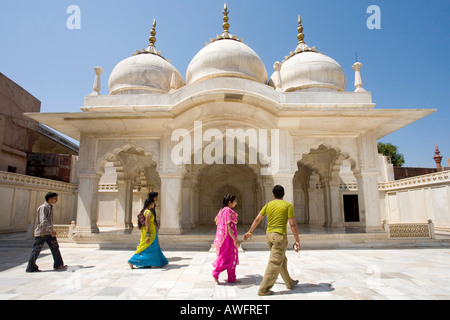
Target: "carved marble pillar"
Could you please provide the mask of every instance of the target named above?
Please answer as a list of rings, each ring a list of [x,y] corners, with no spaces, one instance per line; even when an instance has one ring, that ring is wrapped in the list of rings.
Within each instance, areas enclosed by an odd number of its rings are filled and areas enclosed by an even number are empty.
[[[79,180],[77,210],[76,232],[98,233],[99,231],[97,226],[98,216],[98,195],[99,183],[101,176],[96,169],[96,160],[97,140],[88,134],[82,133],[80,139],[78,179]]]
[[[194,213],[194,195],[197,194],[195,185],[190,178],[187,180],[185,179],[182,183],[182,198],[181,221],[181,225],[183,229],[192,229],[195,225],[193,211]]]
[[[282,91],[282,83],[280,71],[283,64],[278,61],[276,61],[273,66],[275,72],[276,78],[275,86],[277,91]]]
[[[93,96],[97,96],[100,95],[101,85],[101,74],[103,73],[103,69],[102,68],[97,66],[97,67],[94,68],[95,74],[96,74],[93,86],[93,92],[89,95]]]
[[[323,195],[324,203],[324,220],[323,227],[331,227],[331,220],[332,222],[331,213],[330,186],[328,180],[322,180],[321,183]]]
[[[160,229],[160,234],[181,234],[182,232],[181,224],[182,206],[182,174],[178,173],[160,173],[161,185],[161,191],[160,198],[161,206]]]
[[[362,63],[358,62],[356,62],[352,67],[355,72],[355,80],[354,84],[355,88],[355,92],[365,92],[367,91],[363,88],[363,84],[360,71],[362,66]]]
[[[384,232],[381,224],[380,205],[378,186],[378,172],[364,171],[355,175],[357,180],[358,192],[358,199],[360,220],[366,232]]]
[[[99,233],[99,230],[97,226],[98,216],[98,193],[99,183],[101,176],[97,174],[78,174],[79,182],[79,186],[77,211],[76,232],[86,233]]]
[[[117,218],[118,226],[133,229],[132,218],[133,191],[133,182],[127,178],[125,181],[118,183],[118,199]]]
[[[340,196],[339,187],[340,183],[339,180],[337,180],[333,179],[329,184],[330,192],[329,190],[330,200],[331,218],[331,222],[330,226],[333,228],[343,227],[343,221],[341,213],[340,200]]]
[[[365,228],[366,232],[383,232],[380,210],[380,203],[378,187],[378,177],[380,173],[377,166],[378,160],[377,140],[374,131],[369,131],[358,137],[358,153],[360,160],[359,167],[359,171],[355,173],[358,189],[358,199],[360,218],[363,228]]]
[[[317,193],[317,186],[320,182],[317,174],[316,173],[312,173],[309,179],[308,190],[307,194],[308,196],[308,205],[307,209],[308,211],[308,222],[310,226],[318,226],[322,224],[322,222],[319,216],[318,211],[317,204],[318,206]]]

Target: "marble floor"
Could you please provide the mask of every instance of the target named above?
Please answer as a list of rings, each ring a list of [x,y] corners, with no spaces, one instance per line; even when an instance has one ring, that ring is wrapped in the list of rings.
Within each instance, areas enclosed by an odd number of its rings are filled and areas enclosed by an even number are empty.
[[[237,269],[237,277],[242,282],[234,284],[226,284],[226,272],[220,275],[220,280],[224,284],[216,285],[211,276],[212,264],[216,253],[205,251],[163,251],[169,261],[169,265],[160,269],[129,269],[127,261],[133,254],[133,250],[102,250],[96,247],[60,243],[60,248],[64,261],[70,267],[65,271],[52,271],[53,261],[49,250],[44,248],[37,262],[42,272],[29,274],[24,271],[32,248],[18,247],[0,247],[0,300],[90,299],[123,300],[129,299],[226,300],[253,300],[257,301],[278,300],[334,300],[347,299],[368,300],[409,299],[432,300],[450,300],[450,248],[368,249],[306,250],[296,253],[290,249],[287,253],[288,269],[292,277],[299,280],[299,285],[291,290],[286,289],[282,279],[278,279],[273,289],[276,294],[265,297],[258,297],[257,291],[269,257],[269,250],[239,252],[240,263]]]

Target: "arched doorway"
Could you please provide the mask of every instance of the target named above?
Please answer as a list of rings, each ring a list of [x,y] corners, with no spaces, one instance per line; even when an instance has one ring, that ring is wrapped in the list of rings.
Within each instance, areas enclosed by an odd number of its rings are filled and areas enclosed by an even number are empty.
[[[141,209],[143,201],[150,191],[160,191],[161,182],[157,170],[157,163],[153,159],[152,155],[141,147],[131,144],[127,144],[106,154],[100,164],[102,175],[99,182],[99,186],[100,192],[98,196],[99,207],[98,224],[102,226],[124,227],[129,229],[133,229],[133,223],[137,224],[135,213]]]
[[[215,226],[214,219],[222,206],[222,200],[225,195],[229,193],[236,195],[238,202],[235,210],[239,215],[239,226],[250,225],[260,210],[264,200],[262,189],[262,178],[255,172],[256,168],[251,167],[251,165],[238,165],[215,164],[211,165],[190,165],[183,180],[183,196],[182,225],[183,229],[195,229],[201,227],[206,230]]]
[[[299,213],[297,216],[297,222],[313,226],[330,228],[343,227],[346,221],[344,217],[344,207],[341,186],[343,176],[347,178],[354,179],[353,172],[355,166],[354,162],[346,152],[341,152],[340,148],[324,144],[320,144],[316,149],[310,149],[309,153],[305,153],[297,163],[298,170],[295,175],[293,181],[295,211]],[[346,162],[346,172],[343,174],[342,169],[344,161]]]
[[[214,219],[222,205],[222,199],[226,194],[231,193],[235,194],[238,200],[238,204],[235,211],[239,214],[239,220],[240,224],[251,224],[256,215],[261,204],[261,190],[259,185],[258,178],[250,167],[246,165],[211,165],[204,168],[199,174],[197,178],[198,190],[198,199],[199,209],[198,224],[203,225],[214,225]]]

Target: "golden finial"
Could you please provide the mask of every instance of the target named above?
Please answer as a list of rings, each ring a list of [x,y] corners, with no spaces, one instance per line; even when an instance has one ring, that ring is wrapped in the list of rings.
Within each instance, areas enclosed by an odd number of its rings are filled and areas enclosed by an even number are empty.
[[[302,43],[304,43],[303,38],[304,40],[303,28],[302,24],[301,17],[302,16],[298,15],[298,30],[297,28],[298,32],[297,39],[299,40],[299,44]]]
[[[157,56],[161,56],[161,52],[157,51],[156,46],[155,48],[156,38],[156,19],[153,20],[153,25],[151,30],[149,40],[149,44],[147,48],[140,51],[136,50],[136,53],[133,55],[145,54],[149,53],[159,55]]]
[[[228,11],[226,3],[224,3],[224,10],[221,12],[224,14],[223,21],[224,21],[223,26],[223,32],[227,34],[230,26],[228,22],[229,18],[228,19],[228,15],[230,12]]]
[[[304,42],[304,38],[305,36],[303,32],[302,20],[300,15],[298,15],[298,30],[297,28],[298,33],[297,37],[298,41],[298,44],[294,52],[290,52],[289,56],[286,56],[284,62],[293,56],[299,53],[304,52],[317,52],[316,47],[311,48]]]
[[[221,35],[217,35],[215,39],[210,39],[210,43],[220,40],[225,39],[229,39],[236,40],[240,42],[244,41],[243,40],[235,35],[231,35],[229,32],[229,28],[230,26],[228,22],[229,20],[228,15],[231,11],[228,11],[227,5],[228,4],[224,3],[224,9],[222,12],[224,16],[223,19],[223,32]],[[206,43],[207,46],[209,43]]]
[[[156,36],[156,19],[154,19],[153,24],[153,26],[150,34],[152,35],[149,37],[150,45],[154,46],[154,45],[156,41],[155,34]]]

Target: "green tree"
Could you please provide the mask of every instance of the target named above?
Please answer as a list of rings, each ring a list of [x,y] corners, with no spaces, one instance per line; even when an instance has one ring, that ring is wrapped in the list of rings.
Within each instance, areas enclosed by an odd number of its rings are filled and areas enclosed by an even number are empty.
[[[405,162],[404,155],[398,152],[398,147],[390,143],[385,143],[379,142],[378,145],[378,152],[386,156],[389,156],[393,165],[397,167],[401,167]]]

